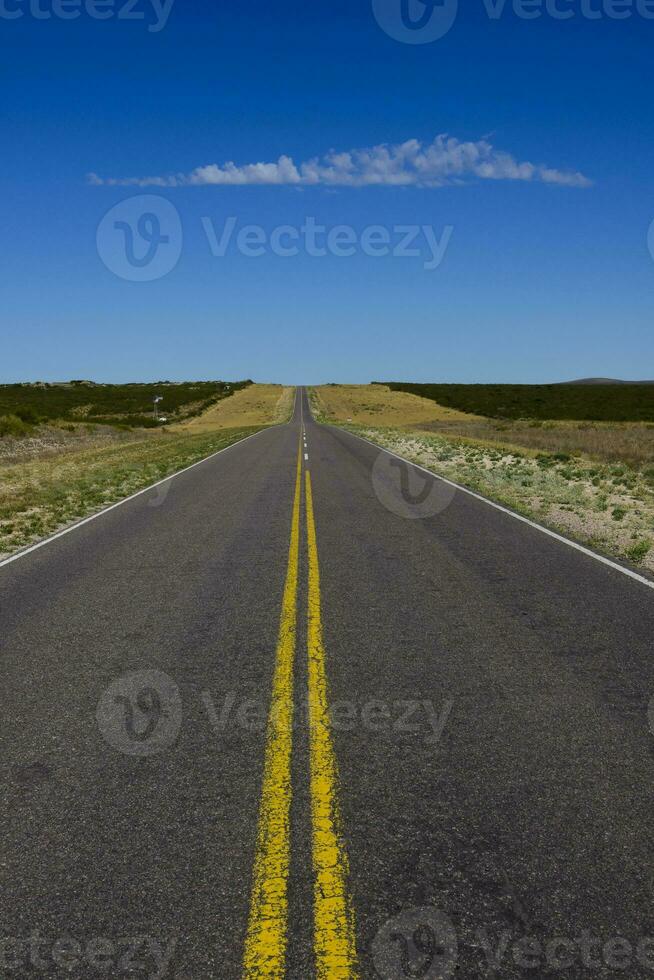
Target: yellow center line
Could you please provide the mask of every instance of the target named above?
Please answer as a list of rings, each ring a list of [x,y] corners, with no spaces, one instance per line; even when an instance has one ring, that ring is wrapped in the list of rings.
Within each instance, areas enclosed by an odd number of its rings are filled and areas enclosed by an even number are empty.
[[[277,647],[271,706],[269,716],[249,918],[245,947],[243,973],[244,980],[260,978],[277,978],[283,980],[285,973],[288,921],[288,885],[290,853],[291,762],[293,718],[293,673],[296,641],[302,457],[299,443],[296,480],[287,571]]]
[[[310,715],[310,775],[313,840],[314,890],[314,943],[317,980],[355,980],[358,976],[353,906],[348,891],[349,865],[342,835],[338,791],[337,765],[330,732],[328,693],[321,613],[319,564],[310,472],[305,472],[308,552],[308,680]]]

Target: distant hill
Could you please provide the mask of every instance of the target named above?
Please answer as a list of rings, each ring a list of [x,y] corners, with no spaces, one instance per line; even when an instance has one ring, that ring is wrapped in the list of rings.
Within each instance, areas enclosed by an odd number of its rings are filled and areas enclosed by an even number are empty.
[[[586,378],[571,381],[561,382],[558,384],[573,385],[650,385],[654,384],[653,380],[645,381],[627,381],[618,379],[604,378]]]

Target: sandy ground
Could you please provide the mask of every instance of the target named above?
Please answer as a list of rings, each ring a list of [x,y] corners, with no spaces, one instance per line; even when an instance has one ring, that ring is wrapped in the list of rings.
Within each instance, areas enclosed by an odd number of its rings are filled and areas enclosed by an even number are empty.
[[[409,427],[444,421],[471,421],[475,416],[444,407],[430,400],[407,393],[394,391],[383,385],[327,385],[313,388],[314,398],[320,413],[326,421],[351,422],[355,424]]]
[[[529,452],[448,438],[443,436],[401,432],[397,429],[368,427],[351,425],[347,427],[368,439],[434,472],[501,502],[552,528],[607,554],[640,564],[650,572],[654,572],[654,490],[651,483],[638,472],[627,467],[600,463],[580,457],[566,461],[542,454],[538,457]]]
[[[271,384],[254,384],[236,392],[196,418],[170,427],[171,431],[197,433],[228,428],[279,423],[287,420],[291,413],[295,388]]]

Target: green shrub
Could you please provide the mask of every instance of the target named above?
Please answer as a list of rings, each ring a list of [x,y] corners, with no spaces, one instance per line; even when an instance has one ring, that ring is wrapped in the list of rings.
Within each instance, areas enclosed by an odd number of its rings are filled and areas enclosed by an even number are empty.
[[[32,407],[28,406],[24,406],[16,408],[15,415],[22,421],[30,425],[37,425],[40,421],[40,417]]]
[[[158,406],[161,413],[179,420],[197,415],[222,399],[252,383],[248,381],[226,383],[221,381],[172,383],[161,381],[154,383],[136,383],[119,385],[77,381],[59,384],[35,383],[0,385],[0,415],[15,415],[27,423],[52,422],[59,420],[74,422],[82,419],[101,424],[126,423],[136,426],[154,426],[158,424],[153,418],[154,396],[162,396],[163,400]]]
[[[31,431],[31,426],[29,425],[16,415],[8,415],[0,416],[0,437],[12,436],[18,438],[25,436]]]
[[[642,540],[626,551],[626,554],[629,559],[637,563],[642,561],[651,549],[651,542],[647,540]]]
[[[424,384],[389,382],[389,388],[429,398],[444,406],[492,418],[542,420],[547,425],[549,420],[602,421],[633,421],[654,422],[654,384],[630,385],[592,384],[513,385],[505,384]]]
[[[620,506],[616,506],[612,512],[612,516],[615,521],[620,521],[626,516],[627,512],[625,508]]]

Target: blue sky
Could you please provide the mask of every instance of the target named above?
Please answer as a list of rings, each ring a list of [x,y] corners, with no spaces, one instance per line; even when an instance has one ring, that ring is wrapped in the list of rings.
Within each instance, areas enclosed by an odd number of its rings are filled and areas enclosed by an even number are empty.
[[[571,20],[522,19],[508,2],[500,17],[489,19],[483,0],[465,0],[449,32],[429,44],[407,44],[388,35],[373,14],[372,0],[280,0],[276,4],[177,0],[159,32],[151,0],[136,0],[134,21],[115,16],[126,0],[115,0],[112,18],[96,21],[83,5],[76,20],[36,19],[29,0],[3,0],[2,11],[20,10],[22,17],[0,20],[3,43],[3,165],[2,380],[243,378],[298,383],[372,380],[541,382],[591,375],[650,377],[653,354],[654,260],[648,249],[648,229],[654,217],[651,73],[654,25],[634,7],[628,20],[609,17],[602,0],[584,0],[604,13],[593,21],[583,15],[582,0],[558,0],[575,13]],[[166,214],[150,203],[143,239],[138,231],[142,195],[171,202],[182,230],[158,254],[165,268],[166,248],[178,261],[160,278],[135,282],[124,253],[130,223],[137,257],[169,231]],[[354,255],[307,255],[300,232],[297,255],[283,257],[272,250],[268,238],[281,225],[300,230],[309,218],[328,229],[349,226]],[[241,253],[234,238],[245,225],[259,226],[266,240],[259,258]],[[361,244],[370,225],[385,229],[390,255],[364,255]],[[394,256],[398,226],[416,226],[419,256]],[[449,237],[440,264],[431,270],[423,225]],[[208,223],[218,237],[231,216],[236,233],[223,256],[213,256],[206,232]],[[355,155],[334,180],[325,156],[384,145],[391,150]],[[250,164],[275,164],[266,179],[279,180],[279,158],[293,179],[267,184]],[[316,159],[318,178],[306,180],[300,164]],[[433,140],[448,133],[451,143],[437,143],[439,164],[434,165]],[[222,174],[228,160],[238,169],[228,183]],[[156,177],[160,183],[106,183]],[[46,12],[54,0],[37,0]]]

